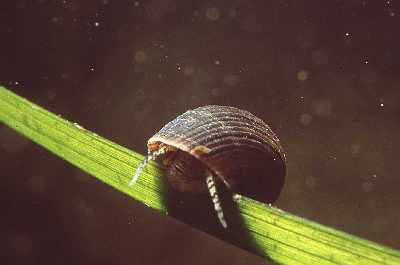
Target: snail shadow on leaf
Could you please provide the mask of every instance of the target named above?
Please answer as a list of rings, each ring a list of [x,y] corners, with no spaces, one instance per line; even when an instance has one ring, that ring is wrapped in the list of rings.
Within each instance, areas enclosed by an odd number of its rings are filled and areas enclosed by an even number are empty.
[[[210,194],[206,193],[199,194],[184,192],[179,192],[172,188],[169,184],[166,177],[161,177],[164,190],[164,202],[169,216],[173,217],[180,220],[189,225],[223,240],[252,253],[267,259],[268,261],[272,261],[270,258],[266,257],[264,251],[261,250],[248,232],[239,210],[237,204],[233,199],[233,193],[221,184],[217,186],[223,212],[228,225],[228,228],[223,228],[217,216]]]

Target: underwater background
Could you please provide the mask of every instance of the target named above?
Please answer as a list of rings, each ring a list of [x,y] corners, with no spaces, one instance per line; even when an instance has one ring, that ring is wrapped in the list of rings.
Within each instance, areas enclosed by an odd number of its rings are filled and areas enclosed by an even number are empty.
[[[169,0],[129,1],[92,0],[84,1],[11,0],[0,3],[0,84],[53,112],[123,146],[141,153],[146,153],[146,141],[167,122],[188,109],[213,104],[234,106],[248,110],[268,123],[278,135],[287,154],[288,172],[284,189],[274,205],[288,212],[400,250],[400,192],[400,165],[398,161],[400,126],[400,7],[398,2],[358,0],[338,1],[246,1],[242,0],[188,1]],[[0,205],[1,209],[0,228],[7,264],[265,264],[262,259],[168,218],[161,218],[158,214],[98,181],[1,124],[0,129],[0,162],[1,166]]]

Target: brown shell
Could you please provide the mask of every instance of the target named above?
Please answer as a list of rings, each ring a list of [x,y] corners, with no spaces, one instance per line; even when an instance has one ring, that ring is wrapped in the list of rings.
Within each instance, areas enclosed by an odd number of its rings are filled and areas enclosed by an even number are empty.
[[[150,152],[156,151],[162,143],[190,154],[199,160],[228,186],[232,191],[260,201],[269,202],[276,200],[283,186],[286,172],[285,155],[279,140],[267,124],[249,112],[232,107],[211,105],[187,111],[164,126],[161,130],[148,140],[148,147]]]

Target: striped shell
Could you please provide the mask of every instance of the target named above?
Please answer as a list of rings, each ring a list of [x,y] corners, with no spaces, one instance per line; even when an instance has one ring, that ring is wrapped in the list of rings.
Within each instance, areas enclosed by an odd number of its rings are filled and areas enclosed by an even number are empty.
[[[162,147],[167,147],[167,153],[174,153],[175,155],[160,157],[162,161],[166,157],[170,160],[182,159],[186,164],[184,170],[186,175],[196,175],[199,171],[199,166],[208,168],[216,177],[217,181],[222,182],[232,191],[260,201],[269,202],[275,201],[283,187],[286,170],[286,160],[284,152],[277,137],[266,123],[249,112],[232,107],[211,105],[197,108],[186,112],[164,126],[161,130],[148,140],[149,154],[157,152]],[[175,162],[164,162],[169,167]]]

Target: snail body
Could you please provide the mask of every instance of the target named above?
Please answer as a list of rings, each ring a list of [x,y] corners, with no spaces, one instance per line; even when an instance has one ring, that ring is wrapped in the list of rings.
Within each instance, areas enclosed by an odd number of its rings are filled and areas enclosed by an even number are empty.
[[[217,208],[220,208],[216,187],[221,184],[236,193],[264,202],[271,202],[275,201],[283,187],[286,170],[286,158],[282,147],[277,137],[267,124],[257,117],[247,111],[232,107],[224,106],[210,105],[187,111],[167,124],[158,132],[148,140],[148,156],[139,168],[131,182],[132,185],[139,176],[147,161],[156,159],[162,162],[165,167],[166,175],[171,186],[178,191],[198,193],[210,191],[218,216],[222,215]]]

